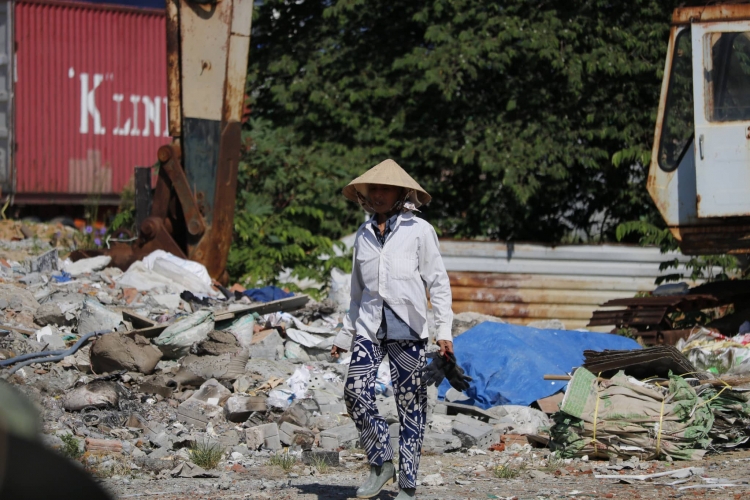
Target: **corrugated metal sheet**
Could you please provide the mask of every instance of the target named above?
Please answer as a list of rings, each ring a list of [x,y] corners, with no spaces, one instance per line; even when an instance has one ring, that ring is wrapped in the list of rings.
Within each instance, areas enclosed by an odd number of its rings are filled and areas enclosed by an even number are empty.
[[[40,203],[59,203],[63,200],[83,199],[96,192],[105,195],[119,193],[132,176],[134,167],[154,164],[158,147],[169,142],[167,111],[166,28],[164,13],[76,4],[61,4],[21,1],[15,7],[16,73],[16,199]]]
[[[638,292],[653,290],[655,277],[675,271],[659,271],[659,263],[676,257],[683,262],[689,258],[678,254],[662,255],[658,249],[618,245],[589,246],[585,245],[551,247],[525,244],[509,245],[492,242],[466,242],[442,240],[441,252],[450,277],[453,295],[453,308],[455,312],[475,311],[498,316],[511,323],[524,324],[537,320],[560,319],[570,328],[584,328],[594,311],[603,303],[611,299],[634,296]]]

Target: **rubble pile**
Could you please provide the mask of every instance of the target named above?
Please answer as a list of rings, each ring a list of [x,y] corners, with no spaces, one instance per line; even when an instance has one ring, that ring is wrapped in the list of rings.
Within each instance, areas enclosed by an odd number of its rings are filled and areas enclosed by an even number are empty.
[[[288,476],[315,475],[322,465],[357,471],[366,463],[356,427],[347,414],[342,392],[350,354],[331,360],[330,347],[343,322],[342,300],[317,302],[270,287],[248,290],[236,285],[229,291],[212,282],[204,267],[158,250],[124,272],[110,266],[109,256],[71,261],[60,259],[56,249],[45,250],[34,258],[0,261],[0,377],[21,390],[43,408],[43,439],[47,444],[81,460],[88,469],[118,476],[143,474],[152,479],[181,478],[219,478],[219,489],[230,488],[225,472],[282,463],[289,457],[300,464]],[[459,473],[465,477],[525,475],[540,480],[569,475],[633,471],[653,472],[659,468],[650,460],[696,460],[711,451],[721,451],[743,445],[750,435],[750,380],[744,372],[746,343],[699,331],[678,348],[633,349],[629,340],[614,336],[607,345],[628,345],[624,351],[582,351],[579,346],[597,347],[596,334],[518,327],[478,313],[457,313],[452,327],[457,346],[475,354],[463,358],[475,379],[466,394],[444,387],[428,387],[428,416],[423,448],[425,456],[485,457]],[[376,374],[377,406],[390,427],[393,448],[398,449],[399,424],[387,358]],[[422,486],[444,488],[445,474],[438,469],[421,477]],[[545,369],[564,374],[576,359],[568,384],[541,380]],[[513,351],[487,357],[490,365],[478,363],[491,344]],[[499,378],[516,384],[515,394],[506,387],[490,392]],[[532,336],[549,348],[542,357]],[[609,459],[609,463],[588,464],[589,459]],[[474,346],[481,334],[488,348]],[[215,464],[200,458],[215,454]]]
[[[63,262],[54,250],[23,262],[0,262],[0,308],[4,313],[0,335],[0,376],[24,391],[43,406],[45,440],[54,447],[62,447],[62,438],[75,437],[92,466],[117,466],[101,456],[113,453],[126,458],[127,466],[177,477],[202,477],[213,474],[193,463],[193,450],[199,446],[218,447],[226,464],[238,463],[245,467],[266,462],[285,448],[307,462],[361,463],[364,455],[350,451],[357,449],[359,435],[343,404],[343,385],[349,360],[347,355],[334,362],[329,354],[334,337],[342,325],[343,313],[333,301],[312,302],[305,296],[291,296],[269,302],[253,302],[240,286],[224,294],[213,287],[204,267],[159,251],[136,263],[125,272],[109,267],[108,256]],[[437,399],[437,387],[429,388],[428,422],[423,451],[431,454],[490,447],[518,427],[533,435],[550,422],[544,413],[527,407],[522,412],[499,408],[493,413]],[[378,372],[376,392],[378,408],[390,426],[394,448],[398,449],[398,419],[387,359]],[[455,327],[460,330],[487,317],[468,314],[458,315]]]

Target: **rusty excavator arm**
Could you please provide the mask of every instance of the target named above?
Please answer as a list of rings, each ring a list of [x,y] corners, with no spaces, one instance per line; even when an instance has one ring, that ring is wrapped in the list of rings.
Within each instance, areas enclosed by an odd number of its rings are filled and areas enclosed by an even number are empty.
[[[253,0],[167,0],[167,38],[169,131],[173,142],[158,149],[158,177],[155,189],[151,189],[153,168],[136,168],[136,208],[137,240],[131,245],[118,243],[104,252],[113,257],[113,264],[123,269],[155,250],[160,249],[205,265],[211,277],[225,283],[228,279],[226,265],[232,238],[238,168],[241,146],[241,119],[244,106],[253,4]],[[73,259],[91,256],[102,252],[78,251],[71,255]]]

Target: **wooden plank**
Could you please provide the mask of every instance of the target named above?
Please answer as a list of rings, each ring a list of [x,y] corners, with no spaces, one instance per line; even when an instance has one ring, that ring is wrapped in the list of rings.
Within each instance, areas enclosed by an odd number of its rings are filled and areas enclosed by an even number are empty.
[[[159,325],[157,322],[150,319],[134,313],[129,311],[122,311],[122,315],[124,320],[129,322],[137,329],[148,328]]]
[[[309,296],[304,294],[261,304],[252,305],[248,307],[231,311],[224,311],[217,313],[217,317],[221,316],[223,320],[238,318],[247,314],[256,313],[263,315],[278,312],[288,312],[298,310],[304,307],[309,300]]]
[[[171,323],[165,323],[163,324],[158,324],[155,326],[134,330],[127,332],[123,332],[123,334],[134,338],[136,334],[144,337],[149,339],[158,337]]]
[[[22,334],[29,336],[35,334],[35,331],[17,327],[13,326],[4,325],[0,325],[0,330],[4,329],[9,330],[15,331]]]
[[[561,391],[551,396],[539,399],[536,402],[542,411],[547,414],[551,414],[555,413],[559,411],[559,405],[562,401],[565,393]]]

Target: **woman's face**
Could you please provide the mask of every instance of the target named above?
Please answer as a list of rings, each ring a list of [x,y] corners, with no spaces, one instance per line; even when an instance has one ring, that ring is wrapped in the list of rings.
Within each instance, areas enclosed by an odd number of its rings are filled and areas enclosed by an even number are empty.
[[[368,201],[377,214],[387,214],[397,202],[401,194],[402,188],[395,186],[376,184],[370,184],[368,187]]]

